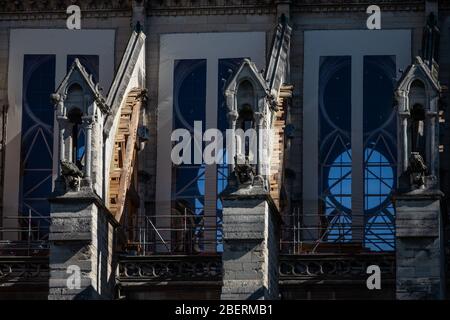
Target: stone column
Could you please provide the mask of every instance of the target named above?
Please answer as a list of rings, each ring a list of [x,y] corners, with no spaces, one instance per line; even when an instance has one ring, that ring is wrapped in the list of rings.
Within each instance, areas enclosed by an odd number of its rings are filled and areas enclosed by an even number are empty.
[[[443,225],[441,207],[441,201],[443,194],[437,190],[424,190],[420,189],[396,196],[396,210],[396,295],[397,299],[406,300],[443,299],[445,295],[445,258]]]
[[[255,112],[254,115],[256,124],[257,140],[257,147],[258,151],[256,155],[257,159],[257,175],[261,175],[263,171],[262,168],[262,161],[263,161],[260,156],[262,153],[262,141],[263,137],[261,135],[261,129],[263,128],[264,114],[261,112]]]
[[[238,116],[238,115],[237,111],[233,110],[228,113],[229,126],[233,133],[231,137],[227,136],[227,157],[226,161],[228,162],[229,166],[229,172],[233,172],[235,165],[234,167],[235,160],[234,162],[234,157],[236,154],[236,149],[237,147],[236,142],[236,138],[234,132],[235,129],[236,131],[236,124]]]
[[[93,144],[92,137],[93,119],[90,115],[89,117],[83,118],[83,122],[86,134],[85,153],[84,179],[84,183],[83,185],[87,187],[91,187],[92,185],[91,177],[92,165],[92,142]]]
[[[58,154],[58,158],[57,177],[55,183],[55,193],[62,194],[65,190],[65,183],[63,178],[61,175],[61,160],[66,160],[65,151],[66,153],[65,142],[65,137],[67,125],[68,120],[65,114],[64,107],[64,102],[63,98],[59,94],[55,94],[51,96],[51,98],[55,106],[55,112],[59,130],[58,135],[58,142],[57,140],[59,150]]]
[[[438,119],[438,113],[433,111],[429,111],[426,113],[427,127],[428,127],[427,134],[427,143],[429,147],[427,148],[428,158],[429,170],[429,174],[433,176],[438,176],[439,174],[438,169],[438,165],[439,147],[436,143],[436,141],[439,141],[439,136],[436,136],[436,127]]]
[[[65,117],[58,117],[59,133],[59,153],[58,174],[58,178],[61,174],[61,165],[60,161],[65,159],[65,141],[64,137],[67,124],[67,118]]]
[[[222,257],[223,265],[223,283],[221,299],[248,299],[252,300],[263,299],[278,299],[278,263],[279,215],[262,188],[250,187],[226,194],[222,197],[223,203],[223,229],[224,249]]]
[[[405,172],[408,167],[408,161],[409,154],[408,149],[409,151],[408,145],[411,141],[408,141],[408,121],[409,113],[401,113],[400,116],[400,133],[398,141],[401,142],[399,145],[401,149],[398,151],[400,151],[399,155],[401,166],[399,166],[398,171],[400,173]]]

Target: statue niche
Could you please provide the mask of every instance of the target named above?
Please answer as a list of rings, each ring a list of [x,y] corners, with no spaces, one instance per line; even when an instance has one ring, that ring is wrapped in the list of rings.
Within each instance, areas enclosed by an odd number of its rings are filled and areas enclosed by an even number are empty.
[[[82,128],[82,115],[83,115],[81,110],[77,108],[74,108],[69,111],[68,117],[71,133],[71,144],[72,144],[69,157],[74,164],[78,167],[78,169],[82,171],[84,166],[84,159],[85,145],[84,132]]]
[[[241,189],[245,192],[267,192],[267,170],[269,160],[270,138],[264,129],[268,129],[271,120],[273,116],[273,110],[271,105],[271,101],[268,97],[270,91],[267,83],[254,63],[245,58],[239,69],[226,86],[225,94],[228,111],[229,129],[231,129],[232,135],[227,141],[227,147],[230,174],[229,185],[230,189]]]
[[[56,91],[51,96],[55,110],[55,116],[57,123],[54,140],[58,147],[58,152],[54,155],[59,164],[58,172],[53,193],[56,196],[63,196],[69,192],[82,192],[89,195],[95,190],[98,194],[102,193],[101,167],[98,157],[93,157],[93,148],[97,149],[97,154],[101,154],[101,148],[103,148],[103,137],[99,134],[103,129],[104,120],[110,109],[100,91],[98,83],[94,83],[93,76],[87,72],[78,59],[75,60]]]
[[[425,149],[426,140],[425,133],[426,132],[425,127],[425,111],[421,105],[415,104],[411,111],[411,125],[410,129],[411,145],[411,153],[417,153],[423,158],[426,156]]]
[[[253,184],[256,173],[257,154],[254,153],[257,151],[257,138],[254,113],[252,106],[255,98],[252,84],[246,80],[239,85],[238,94],[238,117],[236,123],[236,153],[234,158],[235,164],[235,174],[239,184],[244,185],[248,185]]]

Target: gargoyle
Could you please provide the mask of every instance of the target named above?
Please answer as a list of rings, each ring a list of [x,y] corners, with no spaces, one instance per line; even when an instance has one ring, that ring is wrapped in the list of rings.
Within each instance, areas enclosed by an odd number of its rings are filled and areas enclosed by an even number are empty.
[[[78,190],[78,189],[80,185],[80,181],[83,176],[83,172],[74,164],[71,162],[63,160],[60,161],[61,165],[61,174],[64,179],[65,179],[66,185],[69,189],[74,190]]]
[[[253,166],[249,164],[249,162],[248,158],[240,154],[235,156],[235,169],[234,169],[236,177],[237,177],[239,184],[252,184],[255,176],[255,171]]]
[[[422,189],[425,185],[425,178],[427,170],[427,167],[420,153],[416,152],[411,152],[410,158],[409,159],[409,163],[408,172],[410,175],[412,179],[413,184]]]

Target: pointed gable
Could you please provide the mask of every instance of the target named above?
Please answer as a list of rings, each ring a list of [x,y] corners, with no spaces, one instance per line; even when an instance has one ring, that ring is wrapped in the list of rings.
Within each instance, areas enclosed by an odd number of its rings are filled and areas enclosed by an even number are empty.
[[[244,59],[241,65],[233,77],[229,82],[226,87],[225,93],[228,95],[232,93],[235,93],[240,83],[245,80],[249,80],[255,86],[255,90],[261,90],[268,93],[269,88],[262,74],[258,70],[256,66],[252,61],[248,59]]]
[[[106,100],[101,93],[101,88],[100,90],[99,84],[94,82],[92,74],[89,74],[81,63],[77,57],[74,61],[66,75],[57,89],[55,93],[62,97],[66,97],[69,89],[74,85],[77,85],[86,90],[87,89],[92,95],[97,104],[101,110],[105,113],[109,113],[109,108],[106,104]]]
[[[398,82],[397,91],[403,91],[408,92],[410,88],[412,81],[419,80],[423,82],[426,86],[429,91],[431,89],[438,93],[442,90],[436,75],[433,74],[429,68],[418,55],[415,59],[414,63],[407,68]]]

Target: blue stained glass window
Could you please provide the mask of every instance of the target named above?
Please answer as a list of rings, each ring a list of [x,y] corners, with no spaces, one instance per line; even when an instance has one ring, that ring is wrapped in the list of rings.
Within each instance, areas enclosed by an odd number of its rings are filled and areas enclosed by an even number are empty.
[[[365,246],[374,251],[389,251],[395,248],[394,230],[395,216],[395,210],[391,200],[391,196],[396,187],[396,120],[393,106],[394,96],[394,88],[396,80],[396,67],[395,56],[364,56],[364,63],[364,146],[364,193],[365,227]]]
[[[173,117],[173,129],[183,128],[189,130],[193,136],[195,121],[201,121],[204,127],[205,122],[206,92],[206,60],[202,59],[197,59],[193,60],[176,60],[174,68]],[[186,214],[194,217],[193,222],[195,227],[191,236],[195,238],[200,238],[202,231],[202,217],[204,213],[205,177],[205,169],[204,165],[198,164],[182,164],[174,167],[173,176],[175,183],[175,189],[172,193],[173,208],[179,216]],[[204,145],[198,146],[191,142],[192,151],[192,156],[194,153],[194,148],[199,148],[202,153]],[[179,223],[173,216],[173,223],[176,227]],[[184,247],[183,251],[192,249]],[[200,242],[200,250],[203,246]]]
[[[335,242],[346,242],[351,240],[351,218],[352,208],[351,204],[352,190],[352,158],[350,138],[351,126],[351,56],[325,56],[320,58],[319,89],[319,148],[320,152],[319,171],[319,197],[321,224],[321,232],[320,236],[324,241]]]
[[[19,209],[20,214],[28,216],[31,212],[32,217],[44,217],[49,216],[50,208],[48,198],[52,190],[53,146],[53,136],[54,114],[53,107],[50,100],[50,95],[55,91],[55,55],[25,55],[24,59],[22,115],[21,170]],[[35,219],[40,228],[40,237],[48,233],[49,220],[43,219]]]

